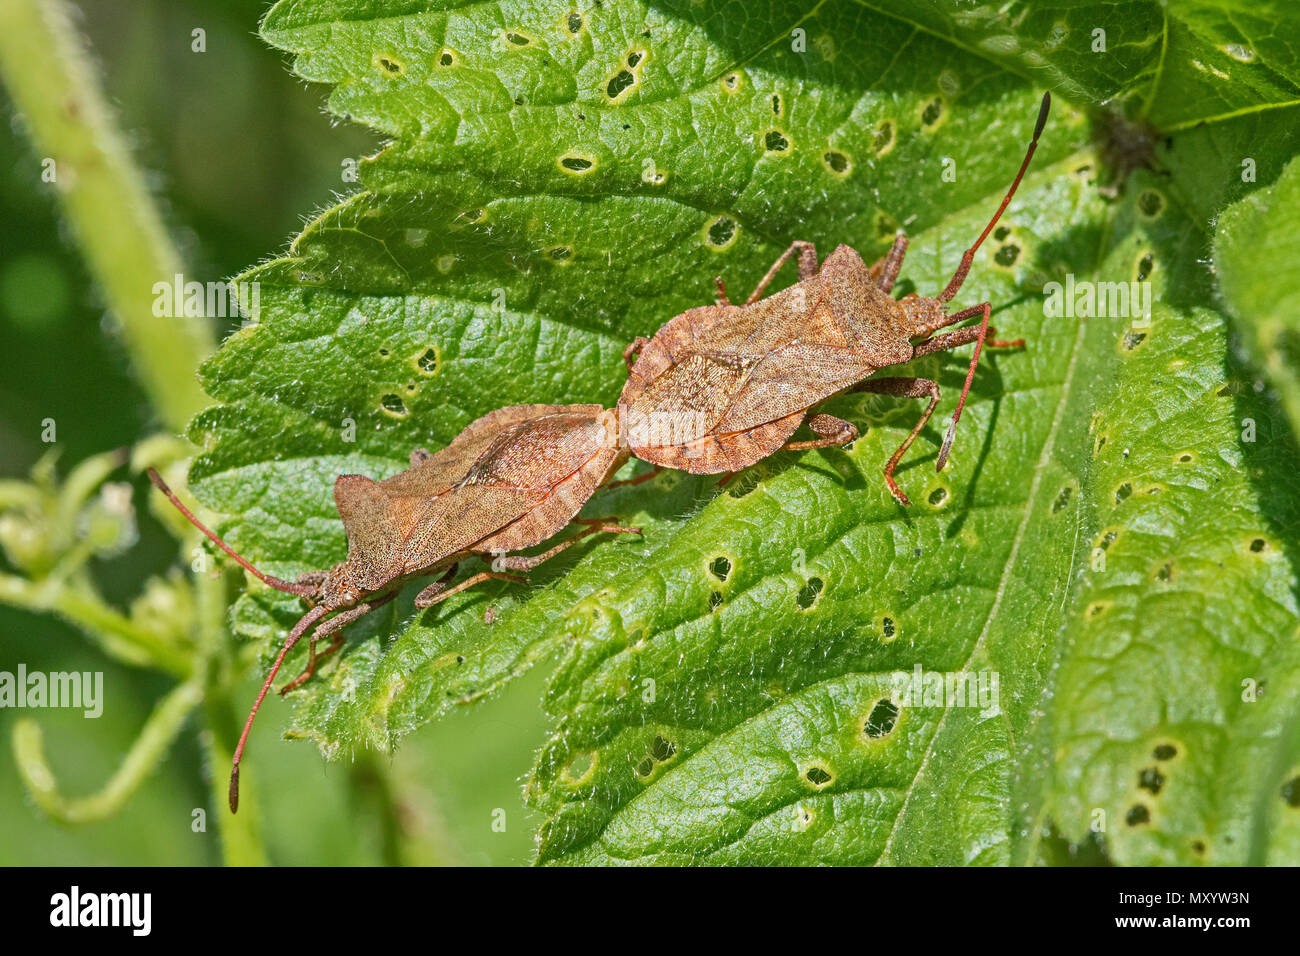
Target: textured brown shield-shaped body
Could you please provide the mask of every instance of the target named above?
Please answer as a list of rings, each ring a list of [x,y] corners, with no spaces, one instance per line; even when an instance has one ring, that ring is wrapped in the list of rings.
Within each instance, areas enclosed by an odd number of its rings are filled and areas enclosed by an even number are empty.
[[[780,448],[798,428],[809,408],[865,379],[880,368],[910,360],[909,323],[898,302],[880,290],[857,252],[843,244],[827,257],[817,275],[748,306],[718,305],[691,309],[667,322],[641,351],[619,399],[632,453],[646,461],[695,473],[712,473],[744,469]]]
[[[600,405],[518,405],[496,410],[471,423],[447,447],[399,474],[379,482],[360,475],[342,475],[335,482],[335,499],[349,540],[348,567],[357,586],[372,591],[394,580],[426,572],[466,554],[504,552],[531,547],[565,528],[594,492],[627,458]]]

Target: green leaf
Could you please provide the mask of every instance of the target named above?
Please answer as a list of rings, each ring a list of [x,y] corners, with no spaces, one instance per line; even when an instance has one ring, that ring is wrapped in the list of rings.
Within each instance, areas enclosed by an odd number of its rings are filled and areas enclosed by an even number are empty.
[[[645,540],[591,541],[538,570],[530,587],[493,583],[416,613],[407,594],[352,626],[342,658],[300,691],[291,735],[313,738],[327,755],[383,747],[455,706],[481,698],[542,659],[556,662],[545,704],[557,721],[528,782],[529,799],[549,815],[539,842],[541,862],[1037,863],[1068,859],[1081,848],[1123,863],[1298,861],[1287,727],[1297,709],[1294,442],[1268,398],[1243,385],[1209,273],[1209,216],[1243,191],[1242,155],[1271,183],[1296,147],[1293,55],[1270,39],[1294,13],[1272,10],[1272,33],[1221,4],[1192,4],[1175,19],[1153,3],[1069,4],[1059,38],[1043,13],[950,15],[948,5],[606,3],[572,12],[527,2],[441,11],[419,2],[284,0],[262,25],[304,78],[331,83],[330,109],[384,131],[392,141],[362,166],[363,189],[314,220],[285,257],[259,266],[260,321],[231,338],[203,370],[204,387],[220,402],[191,426],[205,446],[190,479],[233,545],[280,575],[333,564],[346,549],[329,490],[338,473],[395,474],[413,447],[440,447],[477,415],[511,402],[615,401],[624,378],[622,346],[711,295],[714,274],[746,292],[791,239],[813,239],[823,255],[842,241],[875,258],[900,226],[913,238],[899,290],[935,294],[994,209],[1021,158],[1045,80],[1059,95],[1032,170],[957,299],[993,302],[1000,336],[1028,339],[1027,349],[985,353],[947,471],[932,470],[941,430],[927,427],[898,474],[916,505],[903,511],[885,491],[879,470],[919,415],[918,403],[859,395],[828,403],[864,432],[851,448],[772,456],[725,486],[677,473],[595,496],[586,511],[642,524]],[[1089,126],[1083,108],[1118,97],[1136,118],[1189,128],[1156,150],[1167,175],[1137,172],[1117,200],[1098,190],[1098,165],[1122,152],[1129,126]],[[1084,316],[1060,304],[1066,288],[1147,281],[1152,307]],[[300,606],[259,590],[237,605],[234,626],[273,650]],[[1257,56],[1209,92],[1182,76],[1189,51],[1248,40]],[[908,699],[912,681],[994,679],[997,700]],[[949,353],[896,372],[938,378],[949,414],[968,359]],[[1104,14],[1111,54],[1090,51],[1090,24]]]
[[[1289,415],[1293,430],[1300,427],[1300,163],[1292,161],[1273,186],[1257,191],[1224,211],[1218,219],[1214,245],[1214,259],[1224,303],[1240,321],[1238,327],[1255,364],[1269,374]]]

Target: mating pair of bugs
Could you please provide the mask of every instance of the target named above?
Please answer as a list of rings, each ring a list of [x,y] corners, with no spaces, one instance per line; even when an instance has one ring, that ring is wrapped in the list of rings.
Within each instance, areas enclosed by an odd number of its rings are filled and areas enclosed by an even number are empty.
[[[264,584],[301,597],[312,605],[291,629],[253,705],[233,757],[229,796],[232,813],[237,809],[240,762],[254,718],[288,652],[310,630],[308,666],[281,693],[300,686],[343,642],[341,627],[393,599],[406,582],[444,572],[414,598],[422,609],[489,578],[522,582],[524,573],[594,532],[640,533],[602,519],[576,518],[584,505],[632,455],[656,465],[654,470],[622,484],[639,484],[666,466],[698,473],[738,472],[773,452],[845,445],[859,434],[850,422],[808,410],[836,394],[853,391],[930,399],[925,411],[883,469],[888,489],[904,506],[909,502],[893,477],[898,463],[930,418],[940,398],[938,383],[924,378],[869,378],[882,368],[973,342],[975,347],[961,394],[935,462],[943,470],[989,328],[990,302],[950,313],[946,310],[971,268],[974,255],[1006,209],[1029,165],[1048,116],[1050,96],[1045,94],[1024,160],[1005,198],[938,297],[891,296],[908,244],[900,233],[886,256],[870,267],[849,247],[841,244],[819,266],[812,243],[795,241],[775,262],[743,305],[730,304],[720,278],[717,304],[688,310],[669,321],[651,339],[637,338],[623,354],[630,373],[615,414],[597,405],[519,405],[495,410],[469,425],[443,451],[412,451],[409,469],[382,481],[346,474],[335,481],[334,496],[348,541],[348,558],[328,571],[310,572],[291,582],[262,573],[198,520],[150,469],[151,481],[213,542]],[[797,253],[799,283],[766,298],[762,294],[785,262]],[[573,523],[585,526],[579,533],[535,556],[509,554],[534,547]],[[490,568],[451,586],[459,562],[472,556],[493,560]],[[788,441],[806,418],[817,440]],[[979,325],[941,331],[979,315]],[[317,652],[317,641],[332,634],[328,648]],[[670,436],[655,424],[671,421]]]

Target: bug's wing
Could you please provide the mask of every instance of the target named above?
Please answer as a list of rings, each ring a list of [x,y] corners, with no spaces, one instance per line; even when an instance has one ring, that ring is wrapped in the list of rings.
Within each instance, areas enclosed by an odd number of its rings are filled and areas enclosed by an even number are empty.
[[[598,469],[603,481],[614,459],[621,454],[612,436],[608,436],[599,405],[571,406],[532,406],[534,413],[500,416],[493,423],[509,421],[485,447],[451,490],[430,501],[414,525],[402,549],[403,568],[409,573],[431,565],[431,558],[439,559],[463,550],[508,551],[529,547],[565,526],[599,484],[572,480],[575,475]]]
[[[873,373],[877,367],[845,348],[797,342],[773,350],[754,366],[715,427],[715,432],[721,434],[747,430],[809,408],[855,384]]]
[[[601,406],[520,405],[494,410],[469,425],[445,448],[415,466],[379,483],[361,475],[343,475],[335,482],[335,500],[349,541],[348,561],[359,587],[374,590],[403,572],[414,559],[420,567],[429,567],[497,530],[534,504],[536,495],[525,488],[514,494],[495,494],[490,501],[475,495],[458,495],[455,490],[485,460],[493,460],[495,447],[510,444],[511,438],[532,421],[570,410],[593,418],[601,412]]]
[[[572,405],[526,404],[506,407],[489,412],[464,428],[449,445],[417,465],[381,482],[386,492],[395,497],[413,497],[424,498],[446,492],[463,480],[482,459],[493,456],[493,447],[509,442],[516,431],[527,427],[530,422],[553,415],[564,413],[598,415],[602,409],[600,405]]]
[[[538,544],[566,527],[600,486],[627,460],[628,451],[615,434],[608,434],[597,405],[596,412],[570,413],[539,422],[494,464],[490,478],[495,488],[529,488],[540,495],[538,499],[512,523],[476,544],[474,550],[481,553],[516,551]]]

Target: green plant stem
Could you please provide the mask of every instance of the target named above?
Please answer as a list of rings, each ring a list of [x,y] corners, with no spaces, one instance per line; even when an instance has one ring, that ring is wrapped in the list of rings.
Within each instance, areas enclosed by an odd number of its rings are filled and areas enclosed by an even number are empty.
[[[13,732],[13,750],[19,775],[36,804],[52,818],[66,825],[82,824],[104,820],[114,815],[160,761],[184,724],[189,714],[203,698],[202,689],[196,681],[188,681],[175,687],[154,709],[120,766],[104,787],[96,793],[82,798],[67,798],[60,794],[53,772],[45,757],[42,731],[35,721],[26,718],[15,724]]]
[[[411,806],[417,800],[427,806],[433,801],[430,794],[414,795],[404,784],[389,758],[370,750],[363,750],[355,756],[349,772],[349,780],[356,810],[373,817],[379,832],[381,861],[388,866],[438,866],[455,865],[458,856],[447,843],[437,821],[421,821]]]
[[[215,342],[206,319],[155,317],[153,285],[182,272],[181,259],[170,240],[144,183],[114,122],[63,0],[6,0],[0,7],[0,76],[23,118],[39,156],[54,161],[55,181],[50,184],[74,228],[84,257],[122,330],[127,351],[161,419],[174,431],[182,431],[191,417],[208,404],[193,373]],[[40,177],[43,167],[34,164],[30,175]]]
[[[0,602],[33,611],[55,613],[80,628],[94,639],[114,658],[134,666],[154,666],[181,678],[187,678],[191,672],[191,664],[188,656],[135,624],[92,594],[56,583],[54,588],[13,575],[0,574]]]

